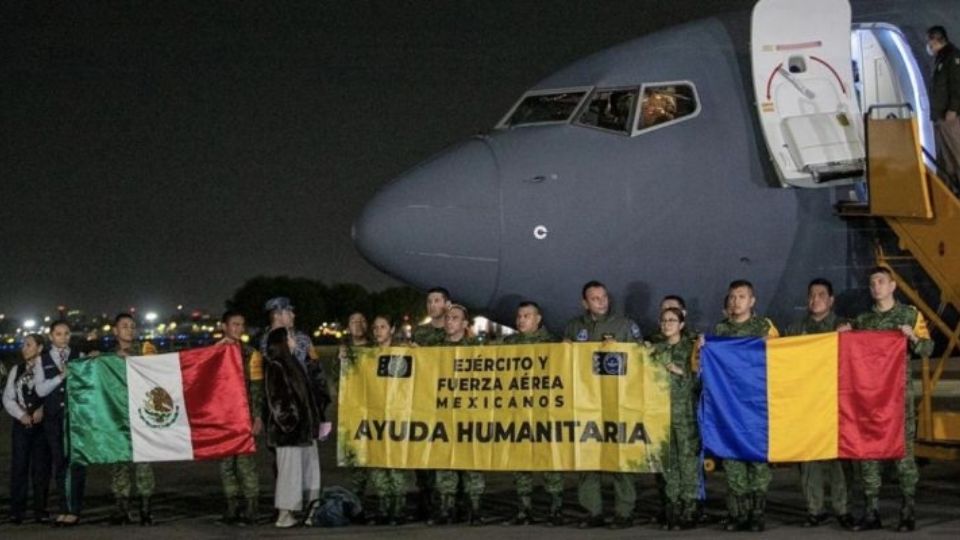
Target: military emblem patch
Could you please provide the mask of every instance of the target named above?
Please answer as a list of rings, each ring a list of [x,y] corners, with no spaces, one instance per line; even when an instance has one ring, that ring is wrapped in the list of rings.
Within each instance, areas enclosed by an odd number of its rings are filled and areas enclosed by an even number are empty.
[[[581,329],[578,333],[575,340],[583,342],[588,340],[588,331],[585,329]]]
[[[173,424],[179,416],[180,407],[174,403],[173,399],[166,390],[158,386],[146,393],[142,406],[138,409],[138,413],[141,419],[149,426],[155,428],[164,428]]]

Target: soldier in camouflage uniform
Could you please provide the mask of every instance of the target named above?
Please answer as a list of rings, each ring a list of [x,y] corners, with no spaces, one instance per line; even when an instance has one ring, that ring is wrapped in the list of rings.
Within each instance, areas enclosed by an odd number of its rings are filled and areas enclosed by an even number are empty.
[[[485,488],[485,479],[483,473],[475,471],[437,470],[435,484],[440,500],[439,511],[430,524],[447,524],[453,522],[456,506],[457,487],[462,484],[464,494],[469,498],[469,506],[467,518],[468,523],[475,526],[483,524],[483,519],[480,514],[481,498]],[[444,317],[446,338],[439,346],[447,347],[470,346],[477,345],[478,341],[474,338],[467,335],[467,329],[470,323],[469,314],[466,308],[457,304],[452,304],[447,310]]]
[[[431,320],[415,328],[412,338],[414,344],[418,346],[435,346],[441,344],[447,335],[444,329],[444,316],[450,305],[450,295],[446,288],[434,287],[427,292],[426,301],[426,311]],[[436,496],[435,487],[436,471],[423,469],[419,469],[414,472],[418,491],[417,510],[417,518],[423,520],[430,520],[434,513]]]
[[[642,336],[639,326],[628,318],[610,313],[609,297],[605,285],[595,280],[585,284],[582,289],[582,304],[585,310],[584,315],[573,319],[567,325],[564,332],[564,342],[600,342],[605,341],[628,342],[641,342]],[[590,515],[579,524],[580,529],[603,526],[602,479],[606,474],[592,471],[580,473],[578,485],[578,500]],[[634,483],[634,475],[627,473],[609,473],[613,481],[615,502],[615,515],[611,528],[625,528],[632,525],[634,508],[636,501],[636,489]]]
[[[542,325],[542,314],[539,305],[533,302],[524,302],[518,305],[516,320],[516,327],[518,333],[507,336],[502,340],[502,344],[509,345],[545,343],[557,341]],[[519,502],[517,514],[511,519],[506,521],[503,525],[526,525],[532,522],[532,513],[533,472],[514,472],[514,478]],[[548,471],[543,473],[545,491],[551,496],[548,524],[552,526],[559,526],[563,524],[562,510],[564,482],[563,474],[559,472]]]
[[[654,346],[654,359],[664,365],[670,376],[671,425],[668,467],[664,473],[665,518],[660,528],[676,530],[692,528],[695,523],[699,482],[699,433],[696,421],[697,380],[692,364],[695,345],[695,340],[684,336],[685,318],[683,311],[677,307],[667,307],[660,314],[660,329],[663,340]]]
[[[119,463],[111,465],[111,487],[116,503],[116,509],[110,520],[111,524],[120,525],[132,523],[129,506],[129,501],[133,485],[141,498],[140,513],[140,524],[146,526],[153,525],[150,499],[155,489],[155,479],[152,467],[149,463]],[[116,339],[116,348],[113,352],[121,357],[154,355],[158,352],[150,342],[140,342],[136,340],[136,323],[132,316],[126,313],[121,313],[114,319],[113,332]],[[133,472],[133,478],[131,481],[131,468]]]
[[[259,479],[256,464],[256,454],[249,454],[228,457],[220,462],[220,472],[226,500],[226,509],[222,521],[228,524],[253,525],[257,523],[259,495]],[[245,321],[243,315],[235,311],[227,311],[222,315],[221,324],[224,336],[220,343],[227,345],[238,345],[241,350],[253,436],[259,436],[263,429],[262,413],[263,407],[263,360],[261,354],[253,347],[243,343],[242,338],[245,332]],[[241,514],[239,503],[241,497],[246,501]]]
[[[852,529],[854,525],[853,519],[848,510],[847,501],[847,489],[842,460],[824,460],[800,463],[801,488],[807,503],[807,517],[803,527],[816,527],[824,523],[828,517],[823,511],[825,483],[829,482],[832,507],[839,524],[846,529]],[[793,336],[835,332],[840,322],[832,309],[834,302],[833,286],[829,280],[818,278],[811,281],[808,286],[808,311],[805,317],[789,326],[785,335]]]
[[[761,462],[748,462],[736,460],[723,460],[727,484],[727,500],[728,516],[724,527],[726,531],[750,530],[756,532],[764,531],[765,526],[765,517],[766,493],[772,477],[768,464]],[[716,326],[714,335],[732,337],[779,337],[779,331],[769,319],[755,315],[752,311],[756,301],[752,284],[745,280],[738,280],[731,283],[728,289],[728,297],[726,307],[727,317]]]
[[[899,303],[895,298],[896,284],[888,268],[876,267],[870,271],[869,280],[870,290],[874,303],[872,310],[859,315],[852,326],[857,329],[868,330],[899,330],[907,337],[909,349],[906,365],[907,377],[905,407],[905,456],[896,462],[902,500],[898,530],[902,532],[915,530],[914,498],[919,475],[914,458],[914,442],[916,430],[915,398],[911,381],[912,377],[909,360],[910,353],[927,358],[932,352],[934,345],[923,316],[915,307]],[[857,526],[857,531],[882,528],[879,512],[879,497],[882,477],[881,461],[863,461],[861,469],[866,508],[864,517]],[[850,329],[846,326],[840,329]]]
[[[359,311],[349,314],[347,326],[348,333],[339,348],[338,358],[342,367],[346,363],[356,361],[358,348],[374,346],[368,335],[368,323],[364,314]],[[358,498],[362,501],[364,497],[369,478],[369,470],[363,467],[351,467],[350,476],[351,488]]]
[[[371,485],[378,498],[379,514],[370,520],[369,524],[401,525],[406,521],[405,514],[407,486],[407,472],[400,469],[389,469],[378,468],[370,470],[369,479]],[[373,318],[372,330],[374,345],[378,348],[387,348],[393,346],[393,336],[396,330],[391,318],[386,315],[379,315]]]

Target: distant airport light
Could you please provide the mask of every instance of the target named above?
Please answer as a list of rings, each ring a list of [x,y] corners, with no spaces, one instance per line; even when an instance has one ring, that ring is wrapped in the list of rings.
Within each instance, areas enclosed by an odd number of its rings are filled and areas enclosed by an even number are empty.
[[[35,320],[33,319],[28,319],[24,321],[23,326],[26,329],[31,329],[35,328],[37,324]]]
[[[151,323],[157,320],[158,316],[156,312],[147,312],[144,317],[147,322],[151,322]]]
[[[102,327],[102,331],[105,332],[109,332],[111,329],[111,325],[107,324],[106,324]]]

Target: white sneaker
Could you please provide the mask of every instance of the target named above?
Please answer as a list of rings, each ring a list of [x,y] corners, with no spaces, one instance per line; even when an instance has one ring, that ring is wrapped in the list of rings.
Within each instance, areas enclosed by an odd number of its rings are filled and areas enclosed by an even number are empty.
[[[298,520],[294,516],[292,512],[288,510],[280,510],[279,513],[278,518],[275,524],[275,527],[280,528],[291,528],[298,525]]]

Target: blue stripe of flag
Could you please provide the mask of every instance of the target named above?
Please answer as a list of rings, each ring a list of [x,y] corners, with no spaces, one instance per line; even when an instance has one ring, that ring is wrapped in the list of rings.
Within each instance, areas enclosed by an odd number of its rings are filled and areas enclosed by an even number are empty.
[[[768,418],[766,352],[765,341],[761,338],[736,338],[708,337],[701,353],[701,374],[703,385],[702,397],[699,414],[699,420],[704,449],[718,458],[764,462],[768,460]]]

